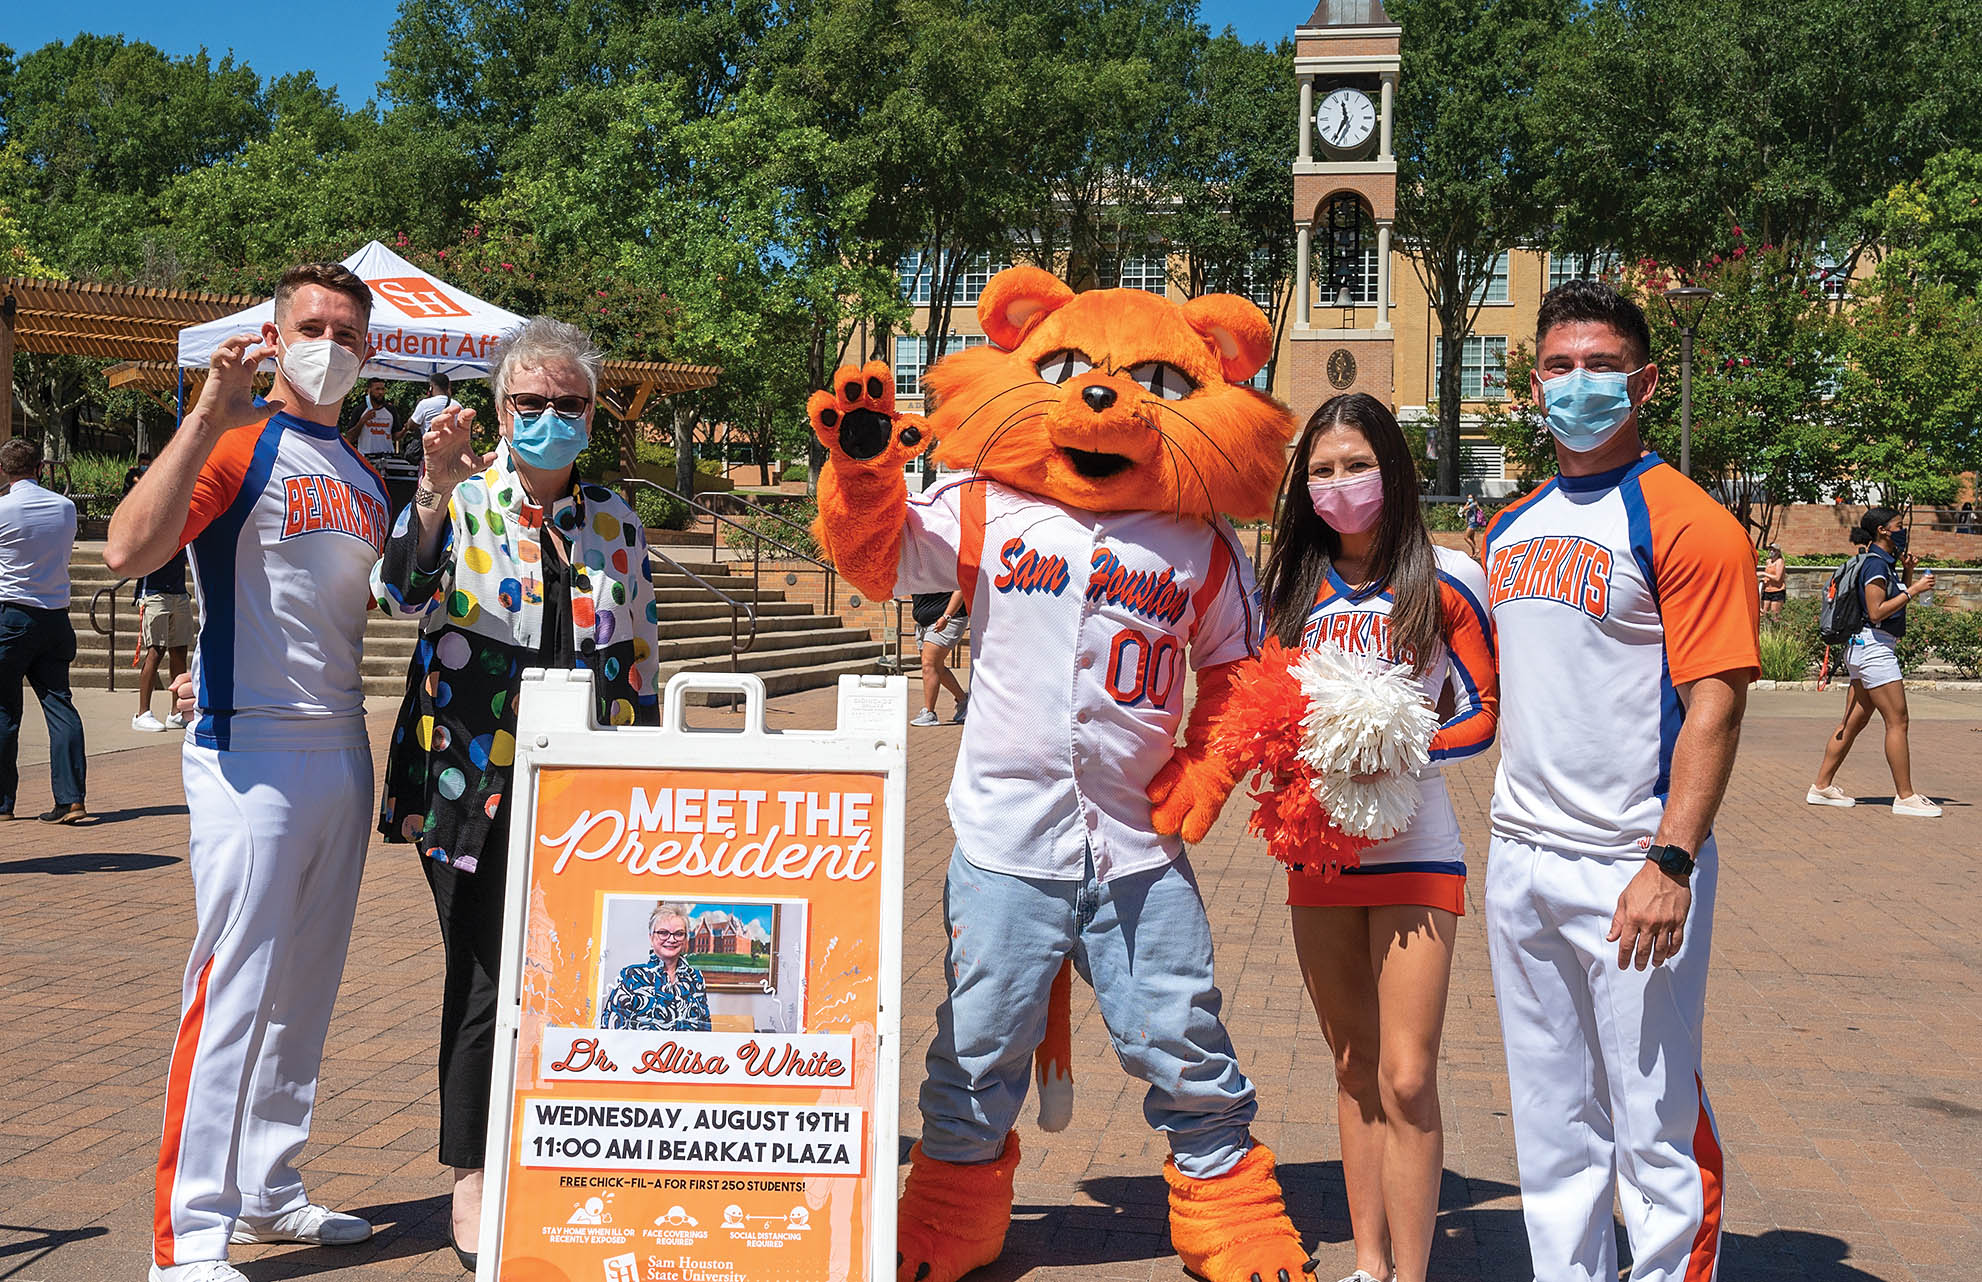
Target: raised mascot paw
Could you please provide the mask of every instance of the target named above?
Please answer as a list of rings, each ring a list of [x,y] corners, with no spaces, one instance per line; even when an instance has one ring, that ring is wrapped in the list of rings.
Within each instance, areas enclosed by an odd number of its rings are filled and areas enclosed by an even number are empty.
[[[1165,1161],[1163,1172],[1170,1189],[1169,1218],[1173,1244],[1187,1271],[1209,1282],[1304,1282],[1316,1267],[1286,1213],[1271,1151],[1256,1142],[1235,1167],[1222,1175],[1202,1180],[1183,1175],[1172,1160]]]
[[[1200,754],[1187,747],[1177,750],[1147,786],[1146,795],[1151,803],[1151,825],[1161,835],[1178,835],[1185,843],[1195,845],[1203,839],[1217,819],[1234,785],[1231,771],[1223,760],[1211,754]]]
[[[898,469],[924,451],[928,437],[927,421],[920,416],[896,413],[892,372],[884,362],[876,360],[862,368],[842,367],[833,377],[831,390],[814,392],[808,402],[808,412],[815,434],[835,459],[844,459],[877,470]]]

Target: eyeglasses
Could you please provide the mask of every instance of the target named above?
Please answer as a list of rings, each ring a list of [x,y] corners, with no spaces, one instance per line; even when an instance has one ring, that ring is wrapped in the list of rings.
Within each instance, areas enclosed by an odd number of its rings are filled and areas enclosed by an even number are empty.
[[[687,935],[686,931],[661,931],[657,930],[650,932],[654,938],[672,941],[681,941],[686,939]]]
[[[539,415],[547,408],[551,408],[560,416],[566,418],[581,417],[592,403],[592,397],[575,394],[550,398],[530,393],[510,393],[505,398],[515,412],[532,417]]]

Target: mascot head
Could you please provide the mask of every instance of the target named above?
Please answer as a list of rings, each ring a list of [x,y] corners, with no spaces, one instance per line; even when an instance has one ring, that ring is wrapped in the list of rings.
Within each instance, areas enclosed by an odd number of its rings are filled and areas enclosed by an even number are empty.
[[[951,354],[929,370],[925,382],[938,401],[930,421],[944,466],[972,470],[1012,487],[1090,511],[1166,510],[1182,516],[1258,519],[1270,514],[1295,425],[1287,408],[1243,384],[1271,355],[1272,331],[1258,307],[1235,295],[1211,294],[1178,305],[1144,290],[1114,289],[1075,294],[1060,279],[1034,266],[1003,270],[986,285],[978,304],[979,319],[992,345]]]

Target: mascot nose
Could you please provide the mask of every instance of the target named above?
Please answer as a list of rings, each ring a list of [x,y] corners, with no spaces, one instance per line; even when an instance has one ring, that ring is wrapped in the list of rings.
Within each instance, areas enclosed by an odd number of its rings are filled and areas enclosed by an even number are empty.
[[[1098,384],[1085,387],[1081,393],[1081,398],[1090,409],[1098,413],[1104,411],[1115,403],[1117,395],[1113,388]]]

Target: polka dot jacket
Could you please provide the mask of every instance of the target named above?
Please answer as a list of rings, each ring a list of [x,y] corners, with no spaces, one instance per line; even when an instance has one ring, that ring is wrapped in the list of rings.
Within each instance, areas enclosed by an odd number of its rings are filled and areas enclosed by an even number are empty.
[[[418,566],[415,508],[402,511],[373,574],[374,596],[387,615],[420,619],[421,630],[387,758],[379,830],[389,842],[414,842],[422,853],[462,871],[474,871],[498,828],[514,765],[517,690],[523,668],[536,665],[545,630],[544,525],[549,522],[570,548],[569,595],[574,662],[593,673],[598,718],[609,725],[655,722],[658,613],[640,521],[619,495],[606,487],[579,482],[546,510],[528,501],[504,443],[490,469],[456,487],[435,569]]]

